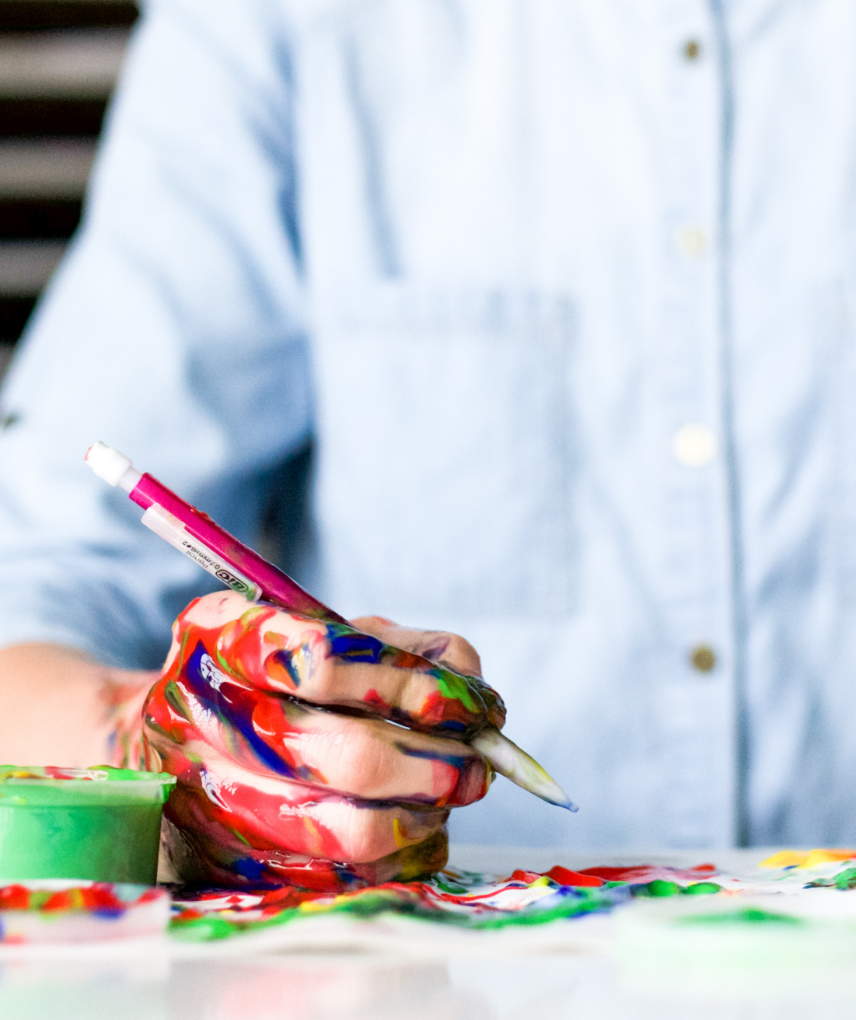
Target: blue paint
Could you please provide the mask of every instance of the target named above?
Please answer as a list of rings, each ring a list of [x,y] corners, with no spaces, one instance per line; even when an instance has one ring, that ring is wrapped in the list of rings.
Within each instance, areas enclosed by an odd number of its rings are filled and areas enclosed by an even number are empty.
[[[450,642],[448,638],[446,638],[438,643],[422,651],[420,654],[425,658],[432,661],[439,661],[441,656],[447,651]]]
[[[265,870],[265,863],[250,857],[237,859],[232,866],[235,872],[239,875],[251,881],[259,880],[262,876]]]
[[[459,772],[464,770],[468,765],[477,763],[477,760],[465,754],[444,754],[431,751],[412,748],[400,742],[396,742],[395,747],[407,756],[434,761],[441,761],[457,769]]]
[[[212,658],[201,641],[183,665],[183,677],[191,693],[205,706],[214,711],[223,724],[240,732],[260,761],[275,773],[291,779],[306,778],[295,774],[292,767],[285,762],[270,745],[261,738],[252,725],[252,714],[258,698],[225,674],[219,688],[215,689],[204,677],[201,664],[204,656]]]
[[[299,669],[295,666],[293,658],[293,652],[286,650],[280,650],[272,653],[271,658],[285,670],[295,687],[298,688],[301,683],[301,677]]]
[[[112,908],[108,907],[98,907],[92,911],[93,915],[98,918],[114,920],[124,916],[125,912],[125,909],[117,907]]]
[[[339,624],[329,624],[327,628],[327,637],[332,655],[350,662],[379,663],[388,646],[373,636],[356,631]]]
[[[447,732],[470,735],[470,731],[475,730],[475,726],[466,724],[458,720],[451,719],[449,720],[443,720],[431,729],[431,732]]]

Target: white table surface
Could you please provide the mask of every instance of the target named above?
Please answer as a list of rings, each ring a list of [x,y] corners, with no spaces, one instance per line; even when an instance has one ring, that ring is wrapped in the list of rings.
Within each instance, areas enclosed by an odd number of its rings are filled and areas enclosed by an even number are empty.
[[[196,947],[179,957],[143,947],[131,953],[85,953],[77,959],[0,954],[0,1020],[252,1020],[522,1020],[637,1018],[641,1020],[711,1020],[717,1018],[768,1019],[856,1017],[856,958],[834,974],[795,974],[792,967],[746,975],[735,981],[727,975],[708,974],[702,979],[664,967],[657,973],[633,971],[615,950],[615,914],[584,918],[565,926],[578,934],[558,948],[475,937],[463,943],[452,930],[427,939],[405,931],[372,947],[364,941],[349,949],[340,942],[328,947],[320,941],[299,951],[241,946],[239,941]],[[548,850],[457,847],[452,852],[452,865],[507,874],[516,867],[544,870],[557,863],[574,868],[613,863],[656,863],[684,866],[711,861],[726,869],[748,875],[769,851],[606,853],[577,854]]]

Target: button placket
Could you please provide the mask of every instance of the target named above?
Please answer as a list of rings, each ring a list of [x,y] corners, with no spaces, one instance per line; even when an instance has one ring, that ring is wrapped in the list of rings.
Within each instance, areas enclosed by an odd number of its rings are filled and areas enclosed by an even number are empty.
[[[669,679],[664,679],[663,696],[671,707],[664,713],[664,731],[669,746],[665,755],[675,783],[666,812],[668,830],[675,843],[726,842],[732,838],[733,732],[730,662],[727,501],[719,447],[719,303],[716,235],[720,182],[720,70],[709,49],[708,32],[698,32],[698,21],[673,42],[663,103],[669,122],[664,134],[670,139],[665,174],[664,214],[671,227],[664,236],[664,283],[658,380],[661,399],[661,463],[663,467],[663,598],[669,630]],[[698,811],[701,803],[715,806],[712,810]]]

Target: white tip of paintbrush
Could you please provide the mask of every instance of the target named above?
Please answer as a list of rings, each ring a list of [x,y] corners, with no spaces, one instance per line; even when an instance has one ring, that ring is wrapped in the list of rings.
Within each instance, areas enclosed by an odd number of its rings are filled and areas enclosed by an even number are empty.
[[[98,441],[89,448],[85,456],[85,461],[98,477],[113,487],[119,486],[130,492],[140,479],[141,474],[133,468],[132,460],[121,452]]]
[[[576,812],[578,808],[561,788],[535,760],[494,727],[488,727],[470,741],[471,746],[484,756],[496,772],[500,773],[520,787],[534,794],[549,803]]]
[[[110,447],[99,441],[94,443],[86,453],[85,462],[90,466],[97,476],[109,484],[115,487],[126,470],[132,466],[132,460],[119,451]]]

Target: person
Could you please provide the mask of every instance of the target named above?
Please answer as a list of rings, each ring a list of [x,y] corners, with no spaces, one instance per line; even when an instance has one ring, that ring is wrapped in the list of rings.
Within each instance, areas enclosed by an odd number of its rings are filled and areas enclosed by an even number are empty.
[[[141,21],[110,116],[81,231],[39,309],[5,383],[0,454],[1,755],[95,759],[124,728],[127,683],[144,693],[166,654],[170,622],[191,598],[214,588],[196,566],[147,533],[123,495],[104,490],[80,464],[94,439],[118,447],[244,540],[260,540],[311,591],[347,618],[379,612],[424,650],[432,640],[400,627],[467,635],[449,665],[500,690],[509,710],[508,735],[540,760],[582,807],[571,817],[499,780],[481,803],[453,813],[452,836],[469,842],[590,847],[850,844],[856,836],[853,715],[856,708],[856,427],[852,314],[856,22],[845,0],[806,6],[782,0],[560,3],[553,0],[151,0]],[[402,803],[402,784],[381,799]],[[218,613],[213,593],[196,604]]]

